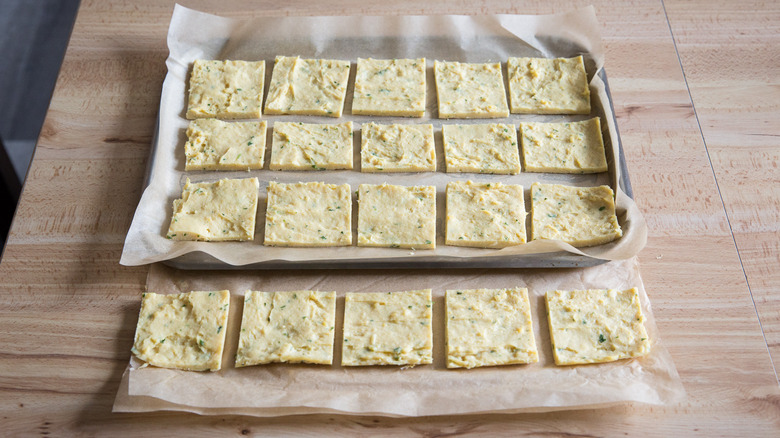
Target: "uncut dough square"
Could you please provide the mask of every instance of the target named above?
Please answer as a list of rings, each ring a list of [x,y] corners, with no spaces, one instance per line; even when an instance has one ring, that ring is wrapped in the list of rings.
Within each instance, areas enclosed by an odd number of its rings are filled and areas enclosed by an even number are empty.
[[[446,244],[456,246],[499,248],[521,244],[526,242],[525,220],[526,216],[524,201],[523,187],[519,185],[506,185],[499,183],[475,183],[471,181],[455,181],[447,183],[446,202]]]
[[[198,371],[218,371],[221,367],[229,309],[230,296],[227,290],[220,291],[199,291],[167,295],[144,292],[132,349],[134,355],[148,364],[159,367]]]
[[[340,124],[313,124],[282,122],[275,122],[273,126],[273,138],[270,165],[270,170],[320,170],[353,169],[353,122],[348,122]]]
[[[239,342],[236,358],[236,367],[241,367],[276,362],[332,364],[335,322],[336,296],[335,292],[325,292],[303,290],[299,291],[270,292],[248,291],[245,296]]]
[[[383,125],[372,123],[362,124],[361,143],[361,172],[423,172],[436,170],[436,160],[433,128],[432,124],[418,125],[403,125],[399,124]]]
[[[524,168],[526,172],[575,173],[593,173],[604,172],[608,170],[599,117],[577,122],[555,123],[521,123],[519,128],[523,154]]]
[[[266,122],[225,122],[215,119],[200,119],[191,121],[186,132],[188,139],[185,145],[185,170],[244,170],[259,169],[263,168],[266,140]]]
[[[265,107],[266,114],[288,114],[311,115],[338,117],[342,115],[349,74],[350,61],[315,59],[302,59],[298,57],[277,56],[274,65],[271,82]]]
[[[538,362],[538,354],[535,341],[529,301],[526,288],[503,289],[446,290],[447,368],[470,368],[488,366]]]
[[[516,174],[520,172],[520,162],[516,128],[512,125],[500,124],[475,124],[473,125],[443,125],[442,130],[446,168],[446,172],[465,172],[499,174]]]
[[[190,77],[188,107],[186,115],[187,119],[204,118],[243,119],[260,117],[264,86],[265,72],[265,61],[252,62],[244,61],[195,60]]]
[[[338,185],[319,182],[284,184],[269,181],[265,233],[265,245],[273,246],[310,247],[339,246],[348,246],[352,244],[351,220],[351,190],[348,184]]]
[[[352,107],[352,114],[360,115],[420,117],[424,115],[426,103],[426,66],[424,58],[412,59],[397,59],[387,60],[358,58]]]
[[[420,249],[434,249],[436,238],[436,186],[420,186],[410,187],[384,184],[380,185],[361,184],[358,190],[359,196],[358,207],[358,246],[369,247],[394,247]]]
[[[534,183],[531,188],[532,226],[532,240],[547,239],[563,241],[577,247],[592,246],[610,242],[622,236],[622,231],[617,219],[615,211],[614,193],[609,186],[577,187],[553,184]]]
[[[430,289],[399,292],[377,293],[347,293],[345,299],[342,357],[342,366],[391,365],[415,365],[432,363],[432,298]]]
[[[608,362],[645,355],[651,350],[645,326],[637,289],[633,288],[625,291],[613,290],[547,291],[546,296],[548,318],[555,361],[557,365],[569,365]]]
[[[507,117],[509,113],[502,71],[500,63],[488,63],[482,64],[435,61],[434,67],[438,104],[439,118],[496,118]]]
[[[187,178],[182,194],[182,198],[173,201],[173,214],[166,238],[174,240],[226,241],[246,241],[253,240],[258,202],[259,183],[257,178],[246,178],[244,179],[225,179],[215,182],[191,183]]]
[[[511,112],[529,114],[589,114],[591,108],[589,86],[582,56],[571,58],[509,58],[507,64]]]

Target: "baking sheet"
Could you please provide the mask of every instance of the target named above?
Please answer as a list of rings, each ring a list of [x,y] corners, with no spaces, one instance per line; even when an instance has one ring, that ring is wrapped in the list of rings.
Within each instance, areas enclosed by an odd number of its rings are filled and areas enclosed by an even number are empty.
[[[315,17],[290,17],[232,20],[198,12],[176,5],[168,34],[169,56],[160,107],[158,133],[154,141],[149,179],[128,232],[120,264],[135,265],[182,259],[180,267],[197,268],[284,266],[299,268],[316,267],[318,263],[336,263],[337,268],[375,262],[391,267],[405,263],[442,265],[485,261],[506,267],[522,257],[538,262],[537,266],[560,266],[573,259],[574,264],[631,258],[645,245],[647,229],[641,213],[618,181],[622,179],[617,129],[602,74],[604,60],[594,8],[586,8],[563,14],[544,16],[500,15],[478,16]],[[271,125],[277,120],[317,123],[355,122],[355,171],[271,171],[267,169],[248,172],[184,172],[185,118],[188,72],[193,59],[223,59],[266,60],[268,84],[275,55],[299,55],[305,57],[347,59],[353,63],[344,116],[338,119],[312,116],[262,116]],[[413,185],[434,185],[437,189],[437,248],[433,250],[348,247],[326,248],[294,248],[262,246],[267,181],[285,182],[314,181],[351,185],[354,191],[359,183]],[[625,236],[612,243],[581,250],[557,241],[533,241],[523,245],[499,249],[464,248],[444,245],[444,196],[446,183],[455,179],[520,184],[526,188],[526,206],[530,205],[528,189],[534,181],[587,186],[608,184],[616,190],[617,214]],[[590,81],[593,106],[591,116],[564,116],[512,115],[505,119],[439,120],[437,114],[432,67],[434,59],[470,62],[505,62],[509,56],[569,57],[583,54]],[[522,121],[577,121],[597,115],[601,117],[610,172],[592,175],[573,175],[530,173],[514,175],[445,174],[440,130],[443,123],[518,123]],[[182,242],[165,239],[173,200],[181,196],[181,188],[188,177],[194,182],[257,176],[261,180],[260,198],[255,240],[251,242]],[[394,58],[403,57],[426,57],[428,87],[426,116],[421,119],[357,116],[350,115],[356,57]],[[371,121],[383,123],[433,123],[436,135],[439,172],[367,175],[359,171],[360,124]],[[353,234],[358,204],[353,198]],[[269,128],[267,151],[269,157],[271,133]]]
[[[142,362],[132,358],[124,374],[113,408],[118,412],[137,412],[173,410],[207,414],[237,414],[257,416],[272,416],[314,413],[337,413],[363,415],[416,416],[485,413],[531,412],[602,407],[631,401],[653,405],[667,405],[682,401],[685,393],[669,353],[662,344],[650,303],[642,283],[636,258],[586,268],[521,270],[394,271],[378,270],[272,272],[266,271],[183,271],[156,264],[151,267],[147,284],[148,291],[164,293],[228,289],[233,293],[222,370],[217,372],[190,372],[150,367],[140,368]],[[274,364],[235,369],[233,359],[237,346],[244,290],[274,291],[307,289],[336,291],[338,297],[334,355],[334,365]],[[638,287],[652,348],[648,356],[603,364],[560,367],[554,364],[544,301],[545,291],[599,288],[625,289]],[[528,287],[539,362],[534,364],[450,370],[446,368],[444,342],[445,316],[444,293],[446,289],[504,288]],[[342,367],[340,363],[344,293],[389,291],[433,288],[434,364],[407,368],[391,366]]]

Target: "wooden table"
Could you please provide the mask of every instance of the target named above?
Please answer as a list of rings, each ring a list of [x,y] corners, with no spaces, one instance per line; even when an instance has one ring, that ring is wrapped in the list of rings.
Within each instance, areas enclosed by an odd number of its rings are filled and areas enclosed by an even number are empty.
[[[769,2],[594,0],[606,49],[606,65],[635,196],[649,223],[649,244],[639,257],[645,283],[665,345],[670,349],[688,393],[687,401],[675,407],[629,405],[606,409],[533,414],[392,419],[325,415],[259,419],[244,417],[203,417],[182,413],[111,414],[111,406],[129,354],[139,302],[148,267],[123,267],[118,264],[123,241],[140,195],[165,72],[166,33],[174,2],[147,1],[83,1],[0,267],[0,430],[2,435],[173,435],[185,429],[188,435],[321,435],[542,435],[777,436],[780,432],[780,392],[773,361],[780,361],[780,177],[780,119],[780,95],[780,5]],[[226,16],[369,14],[418,14],[553,13],[587,5],[592,1],[465,2],[352,0],[344,2],[215,2],[183,1],[185,6]]]

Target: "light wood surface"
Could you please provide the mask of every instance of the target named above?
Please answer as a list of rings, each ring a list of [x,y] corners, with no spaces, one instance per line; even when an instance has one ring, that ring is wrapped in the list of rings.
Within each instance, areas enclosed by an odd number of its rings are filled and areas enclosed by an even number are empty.
[[[651,229],[648,245],[638,258],[664,344],[670,349],[688,394],[686,403],[661,408],[630,404],[607,409],[518,415],[492,415],[397,419],[324,415],[259,419],[244,417],[204,417],[180,413],[111,414],[111,405],[128,358],[147,267],[127,268],[118,264],[124,238],[140,195],[165,71],[167,27],[174,3],[149,0],[134,2],[83,0],[76,24],[0,267],[0,430],[2,435],[243,435],[440,436],[444,435],[643,436],[777,436],[780,431],[780,390],[771,357],[780,362],[779,230],[778,147],[778,65],[780,10],[770,2],[647,1],[631,0],[594,1],[606,49],[606,66],[635,195]],[[339,2],[203,1],[183,1],[184,6],[227,16],[367,14],[516,13],[552,13],[586,5],[589,1],[382,2],[373,0]]]

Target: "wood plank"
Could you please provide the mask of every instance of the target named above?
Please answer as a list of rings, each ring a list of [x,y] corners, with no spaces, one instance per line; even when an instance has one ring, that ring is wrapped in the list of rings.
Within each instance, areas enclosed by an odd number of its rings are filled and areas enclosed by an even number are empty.
[[[747,279],[774,363],[780,363],[780,295],[776,292],[780,281],[780,142],[780,75],[780,4],[755,1],[741,2],[718,2],[667,0],[665,4],[709,154]]]

